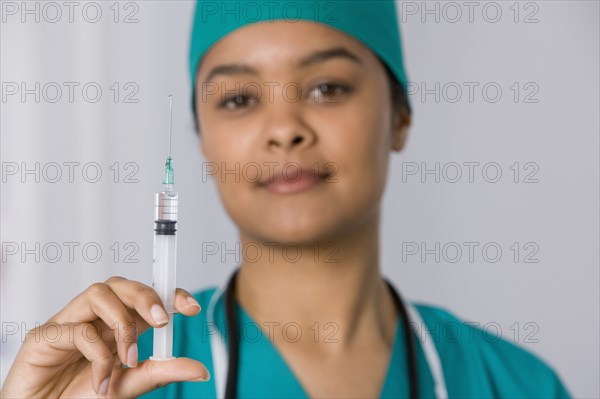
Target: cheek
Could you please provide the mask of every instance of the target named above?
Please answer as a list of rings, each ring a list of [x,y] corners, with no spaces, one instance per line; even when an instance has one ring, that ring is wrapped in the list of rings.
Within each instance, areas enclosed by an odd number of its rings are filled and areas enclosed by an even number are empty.
[[[207,157],[203,170],[208,177],[213,180],[225,209],[233,220],[240,223],[245,216],[253,198],[252,194],[257,174],[257,168],[252,165],[260,164],[252,155],[251,150],[256,144],[251,135],[244,135],[237,132],[233,132],[228,128],[222,128],[214,129],[218,126],[207,121],[206,125],[213,129],[207,130],[203,139]]]
[[[218,189],[222,195],[226,195],[236,190],[237,187],[253,178],[253,172],[247,166],[252,160],[247,158],[247,151],[243,141],[239,140],[229,140],[225,139],[224,134],[218,139],[207,140],[206,146],[207,152],[210,156],[206,161],[204,168],[214,179]]]
[[[335,162],[339,169],[340,181],[346,180],[351,184],[370,192],[378,192],[382,190],[386,178],[391,142],[391,134],[389,120],[391,116],[387,108],[389,104],[382,100],[380,95],[364,96],[364,100],[359,102],[351,109],[346,110],[344,115],[331,120],[330,124],[326,125],[328,132],[323,130],[321,135],[325,154],[331,162]],[[350,187],[346,190],[356,190]],[[363,193],[354,193],[358,195]]]

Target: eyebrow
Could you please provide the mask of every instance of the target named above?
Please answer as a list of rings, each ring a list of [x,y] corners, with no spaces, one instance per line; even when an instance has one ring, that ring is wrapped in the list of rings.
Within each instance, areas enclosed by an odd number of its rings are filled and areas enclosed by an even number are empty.
[[[317,51],[302,59],[298,62],[297,67],[301,68],[310,66],[320,62],[324,62],[336,58],[340,58],[349,60],[363,67],[363,64],[358,57],[348,50],[342,47],[336,47],[328,49]],[[247,74],[258,75],[258,71],[248,65],[242,64],[230,64],[226,65],[221,65],[213,68],[206,78],[206,81],[210,81],[217,75],[230,75],[246,73]]]

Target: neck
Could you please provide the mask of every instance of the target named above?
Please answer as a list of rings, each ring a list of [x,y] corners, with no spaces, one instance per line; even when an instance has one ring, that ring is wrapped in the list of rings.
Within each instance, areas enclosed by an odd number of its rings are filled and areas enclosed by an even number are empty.
[[[263,330],[269,332],[269,338],[275,341],[282,340],[288,341],[297,339],[298,325],[302,333],[297,343],[311,345],[338,341],[338,345],[323,345],[322,349],[333,352],[343,351],[375,341],[391,347],[393,342],[397,317],[392,297],[380,274],[379,261],[379,219],[378,215],[350,233],[325,242],[306,244],[264,243],[241,234],[242,247],[254,253],[253,245],[260,247],[262,256],[255,260],[243,260],[238,276],[236,295],[241,306]],[[297,323],[296,328],[286,329],[284,334],[284,326],[288,323]]]

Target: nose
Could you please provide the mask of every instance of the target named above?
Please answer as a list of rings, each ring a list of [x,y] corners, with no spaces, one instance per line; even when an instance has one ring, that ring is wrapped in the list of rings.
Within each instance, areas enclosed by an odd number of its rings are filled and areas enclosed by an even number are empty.
[[[315,134],[305,122],[302,117],[298,104],[287,104],[283,106],[276,106],[268,111],[267,122],[264,132],[265,132],[264,143],[267,151],[281,151],[286,152],[297,151],[312,146],[316,140]]]

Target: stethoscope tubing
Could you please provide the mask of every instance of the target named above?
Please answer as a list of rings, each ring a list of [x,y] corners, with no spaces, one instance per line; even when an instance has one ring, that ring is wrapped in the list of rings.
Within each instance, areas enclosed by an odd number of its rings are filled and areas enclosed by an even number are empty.
[[[235,288],[238,269],[233,272],[226,285],[218,288],[211,299],[207,312],[207,320],[209,324],[214,324],[214,309],[218,299],[225,294],[225,309],[227,324],[227,330],[229,334],[229,350],[226,350],[225,345],[215,334],[211,334],[211,349],[213,360],[213,372],[211,376],[215,379],[216,398],[237,399],[239,360],[240,349],[239,344],[239,322],[235,309],[236,302],[235,295]],[[427,329],[421,317],[415,308],[409,303],[403,301],[400,295],[389,281],[385,280],[391,292],[405,330],[405,344],[407,348],[407,363],[409,367],[410,398],[415,399],[419,398],[417,360],[415,336],[410,327],[411,323],[416,324],[420,328]],[[426,340],[422,343],[425,356],[435,383],[434,390],[437,399],[447,399],[447,392],[440,359],[434,346],[430,340]]]

